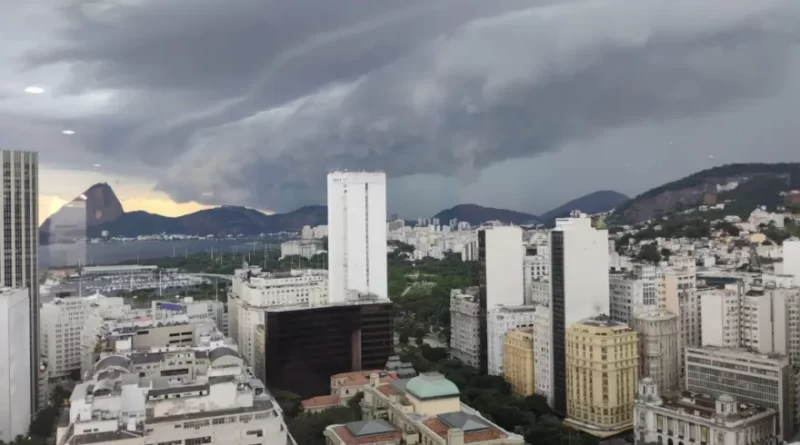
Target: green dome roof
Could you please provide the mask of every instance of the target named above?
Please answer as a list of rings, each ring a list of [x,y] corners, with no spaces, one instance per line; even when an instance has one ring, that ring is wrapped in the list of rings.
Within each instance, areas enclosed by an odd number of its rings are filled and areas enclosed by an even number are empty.
[[[422,400],[427,399],[454,397],[458,397],[460,392],[457,386],[452,382],[446,379],[441,373],[435,372],[423,373],[409,380],[405,387],[406,391],[418,399]]]

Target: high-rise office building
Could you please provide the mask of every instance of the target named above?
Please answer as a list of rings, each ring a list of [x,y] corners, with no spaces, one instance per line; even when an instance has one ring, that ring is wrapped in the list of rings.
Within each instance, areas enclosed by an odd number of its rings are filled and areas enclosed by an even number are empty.
[[[384,299],[388,298],[387,266],[386,191],[386,175],[382,172],[347,172],[338,171],[329,173],[327,178],[328,210],[328,246],[330,303],[341,303],[348,299],[348,292],[355,292],[359,294],[373,294]]]
[[[567,423],[576,428],[597,436],[606,437],[618,434],[631,428],[633,424],[633,405],[637,392],[639,368],[638,359],[639,345],[637,332],[626,325],[615,321],[605,315],[600,315],[572,325],[568,328],[566,340],[567,346],[567,378],[568,382]]]
[[[27,288],[29,292],[30,321],[29,326],[31,383],[38,382],[39,362],[39,316],[38,251],[39,238],[38,233],[38,152],[1,150],[3,167],[1,174],[3,187],[1,228],[0,247],[4,253],[0,258],[0,286],[15,288]],[[38,400],[38,385],[30,384],[31,412],[35,412]]]
[[[489,372],[489,348],[487,316],[491,310],[500,306],[515,306],[524,304],[524,268],[523,263],[525,255],[521,228],[512,226],[501,226],[478,231],[478,284],[479,290],[478,299],[480,307],[480,322],[479,337],[480,341],[479,362],[479,370],[483,373]]]
[[[551,290],[550,317],[552,365],[552,408],[559,413],[566,413],[567,405],[567,387],[565,338],[567,326],[596,315],[609,313],[609,273],[608,230],[592,228],[590,217],[576,213],[574,217],[556,219],[556,226],[550,235],[550,282]]]
[[[392,302],[380,299],[364,299],[363,301],[304,308],[295,306],[267,308],[264,317],[264,366],[266,379],[273,388],[289,390],[306,398],[330,393],[330,376],[339,373],[382,368],[393,353],[393,335]]]
[[[11,443],[17,435],[27,435],[31,417],[31,408],[32,400],[29,393],[29,388],[34,385],[31,375],[30,344],[30,337],[24,334],[29,328],[30,319],[28,298],[30,293],[25,289],[2,288],[0,292],[0,364],[0,433],[0,442]]]

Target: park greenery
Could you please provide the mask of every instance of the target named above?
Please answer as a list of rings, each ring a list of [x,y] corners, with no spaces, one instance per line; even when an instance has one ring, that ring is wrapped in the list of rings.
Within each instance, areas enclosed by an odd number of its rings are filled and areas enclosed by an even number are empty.
[[[462,261],[459,254],[446,254],[445,259],[439,260],[428,257],[415,261],[409,260],[413,247],[403,243],[393,242],[396,250],[390,253],[388,259],[388,293],[394,304],[396,319],[395,327],[401,343],[407,343],[412,336],[418,342],[422,343],[422,338],[429,334],[438,334],[444,342],[449,338],[450,326],[450,293],[452,289],[463,289],[477,284],[476,263]]]

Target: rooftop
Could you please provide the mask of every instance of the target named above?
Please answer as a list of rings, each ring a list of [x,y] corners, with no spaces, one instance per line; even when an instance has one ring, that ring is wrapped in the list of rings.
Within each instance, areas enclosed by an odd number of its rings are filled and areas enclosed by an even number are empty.
[[[446,439],[448,430],[455,428],[461,429],[464,433],[464,444],[502,439],[508,436],[503,431],[489,424],[484,420],[477,416],[460,412],[454,413],[447,413],[426,419],[422,423],[429,428],[436,434]]]
[[[691,415],[705,419],[713,419],[716,415],[716,403],[717,399],[709,395],[695,393],[687,391],[681,391],[662,396],[663,407],[670,410],[680,412],[686,415]],[[726,420],[733,422],[750,418],[761,414],[773,412],[773,410],[750,404],[737,403],[737,413],[726,416]]]
[[[454,383],[446,379],[441,373],[435,372],[427,372],[411,379],[405,384],[405,392],[421,400],[427,399],[446,398],[459,397],[460,391]]]
[[[373,374],[378,374],[381,383],[389,383],[397,379],[397,372],[387,372],[383,370],[368,370],[366,371],[358,371],[336,374],[331,377],[334,379],[346,379],[338,386],[347,387],[363,386],[369,383],[370,375]]]

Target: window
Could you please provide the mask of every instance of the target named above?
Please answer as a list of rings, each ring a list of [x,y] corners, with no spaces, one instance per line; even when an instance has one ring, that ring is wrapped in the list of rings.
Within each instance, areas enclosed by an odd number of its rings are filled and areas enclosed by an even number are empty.
[[[201,445],[211,443],[211,437],[209,436],[205,436],[203,437],[187,439],[185,441],[185,445]]]

